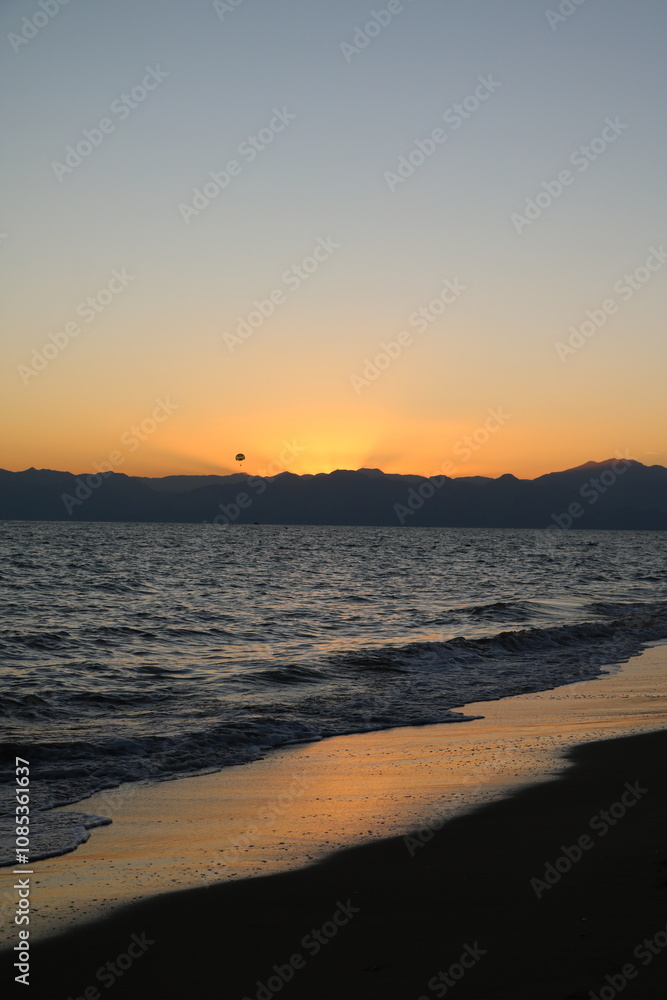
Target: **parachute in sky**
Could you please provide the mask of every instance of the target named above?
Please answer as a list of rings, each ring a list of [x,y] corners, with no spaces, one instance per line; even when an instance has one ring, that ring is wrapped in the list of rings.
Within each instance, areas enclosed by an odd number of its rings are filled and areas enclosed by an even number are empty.
[[[235,459],[237,461],[241,464],[245,459],[245,455],[243,453],[240,453],[236,454]]]

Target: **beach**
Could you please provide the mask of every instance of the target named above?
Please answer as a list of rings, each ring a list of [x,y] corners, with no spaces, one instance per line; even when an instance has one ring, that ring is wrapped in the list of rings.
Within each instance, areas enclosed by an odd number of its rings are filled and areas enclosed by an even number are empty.
[[[667,702],[664,692],[667,645],[656,645],[598,680],[465,707],[465,714],[485,716],[472,722],[389,730],[279,750],[260,761],[199,777],[118,791],[113,825],[92,832],[89,842],[65,857],[35,863],[31,996],[94,998],[112,988],[117,997],[237,996],[265,1000],[270,996],[399,998],[449,995],[519,998],[609,997],[623,977],[630,997],[656,997],[664,960],[640,943],[664,932],[666,915],[665,765]],[[84,807],[95,812],[95,796]]]

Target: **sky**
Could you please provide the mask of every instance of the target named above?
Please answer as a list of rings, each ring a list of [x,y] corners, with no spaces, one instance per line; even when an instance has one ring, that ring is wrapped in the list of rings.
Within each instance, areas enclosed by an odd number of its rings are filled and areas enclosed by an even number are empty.
[[[90,471],[102,464],[133,476],[237,472],[236,452],[246,454],[245,471],[313,473],[370,466],[401,473],[532,477],[621,454],[649,464],[667,464],[664,411],[664,310],[667,281],[664,99],[667,8],[662,0],[465,0],[336,0],[179,0],[4,0],[0,10],[0,106],[4,143],[0,216],[2,343],[0,468]]]

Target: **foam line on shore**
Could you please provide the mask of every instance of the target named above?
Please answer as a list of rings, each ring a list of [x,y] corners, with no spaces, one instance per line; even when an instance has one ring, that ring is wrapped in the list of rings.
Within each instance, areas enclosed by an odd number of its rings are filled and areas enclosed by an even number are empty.
[[[564,767],[562,751],[578,743],[661,728],[667,720],[667,698],[664,693],[667,645],[658,645],[603,678],[539,693],[465,706],[464,711],[485,717],[464,726],[438,725],[359,734],[276,751],[263,760],[208,775],[152,785],[131,784],[91,797],[85,809],[113,817],[113,825],[94,830],[89,841],[71,855],[36,862],[34,938],[44,937],[101,916],[124,904],[163,892],[302,867],[340,848],[435,826],[472,807],[489,802],[522,785],[548,779]]]

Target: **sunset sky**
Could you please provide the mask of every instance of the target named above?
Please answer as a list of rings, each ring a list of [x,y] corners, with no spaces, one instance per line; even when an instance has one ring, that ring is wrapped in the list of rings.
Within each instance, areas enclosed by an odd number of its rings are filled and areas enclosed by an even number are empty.
[[[667,10],[663,0],[586,1],[557,21],[558,0],[391,0],[236,0],[229,4],[167,0],[73,0],[48,16],[34,0],[5,0],[0,11],[4,194],[0,217],[4,365],[0,385],[4,437],[0,467],[17,471],[31,466],[85,472],[118,450],[117,471],[140,475],[237,471],[234,454],[245,452],[247,472],[262,472],[291,444],[297,456],[285,466],[296,473],[365,467],[427,475],[454,461],[457,475],[536,475],[623,453],[647,464],[667,464],[664,411],[667,256],[664,105]],[[492,409],[507,415],[492,433],[480,433]],[[478,433],[470,458],[462,460],[461,441]]]

